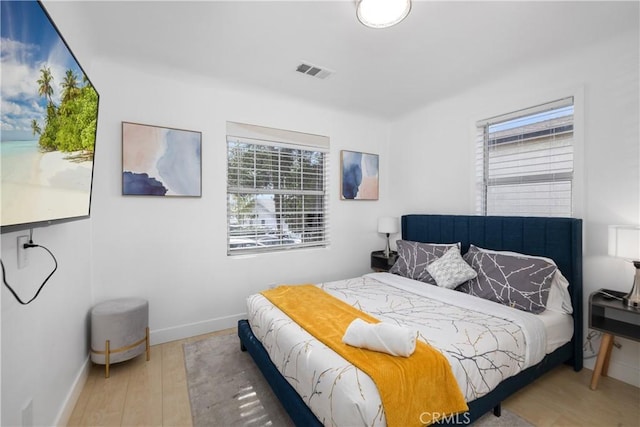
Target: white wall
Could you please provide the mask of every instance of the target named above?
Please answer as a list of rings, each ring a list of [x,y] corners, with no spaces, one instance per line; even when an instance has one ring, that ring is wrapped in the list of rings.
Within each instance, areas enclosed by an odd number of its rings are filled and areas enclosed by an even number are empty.
[[[33,425],[51,425],[65,416],[66,402],[74,402],[76,397],[70,395],[84,385],[84,367],[88,352],[88,313],[92,302],[91,279],[91,224],[89,219],[76,222],[34,229],[34,243],[43,245],[53,252],[58,262],[58,269],[45,286],[36,300],[25,306],[19,304],[3,285],[2,292],[2,411],[1,426],[22,426],[22,410],[31,399],[33,410]],[[48,254],[40,248],[28,249],[29,265],[21,270],[17,269],[17,235],[28,235],[28,231],[3,234],[1,239],[2,247],[1,256],[6,269],[7,280],[24,301],[30,299],[55,265]]]
[[[33,398],[34,425],[49,425],[66,420],[86,375],[89,331],[88,314],[91,306],[101,300],[124,296],[138,296],[149,299],[152,344],[235,326],[237,320],[244,317],[246,297],[274,283],[318,282],[369,272],[369,252],[384,247],[384,238],[376,232],[378,212],[384,214],[388,199],[388,167],[386,161],[386,125],[379,120],[316,107],[275,95],[237,89],[170,70],[158,71],[176,77],[168,79],[94,57],[87,71],[100,94],[100,112],[95,159],[91,220],[35,229],[35,241],[50,248],[57,255],[60,267],[35,303],[22,308],[4,288],[2,292],[2,425],[22,425],[22,408]],[[331,177],[330,186],[331,246],[325,249],[313,249],[252,256],[230,257],[226,256],[226,150],[225,127],[228,120],[325,135],[331,137]],[[201,131],[203,192],[201,198],[122,197],[121,192],[121,121],[128,121]],[[379,201],[339,201],[339,151],[343,149],[380,153],[382,176]],[[33,255],[29,269],[17,270],[15,237],[24,233],[2,234],[2,257],[12,284],[35,284],[49,265],[45,258]],[[16,286],[27,294],[30,287]]]
[[[575,215],[584,219],[584,257],[585,329],[587,325],[588,295],[601,287],[629,291],[633,276],[633,266],[607,256],[607,226],[611,224],[640,224],[639,37],[636,31],[537,66],[507,71],[494,81],[423,108],[393,123],[391,127],[391,195],[398,209],[395,213],[474,213],[474,125],[476,121],[570,95],[575,95],[576,146]],[[617,378],[640,387],[640,344],[619,338],[624,347],[613,351],[609,373]],[[595,361],[589,358],[584,365],[591,368]]]
[[[92,80],[100,93],[100,118],[92,218],[94,268],[92,281],[97,301],[122,296],[141,296],[150,301],[150,325],[152,342],[157,343],[233,326],[245,315],[245,298],[271,284],[325,281],[368,272],[370,251],[383,247],[383,239],[376,231],[377,218],[388,198],[386,156],[382,155],[380,201],[339,201],[339,153],[342,148],[384,154],[387,126],[378,120],[321,108],[271,94],[228,87],[215,81],[202,79],[174,70],[159,70],[165,75],[174,75],[169,79],[105,60],[92,64]],[[253,256],[226,256],[226,121],[234,121],[330,136],[331,157],[330,192],[331,244],[329,248],[291,251]],[[127,197],[121,196],[121,121],[125,121],[202,131],[202,198]],[[301,78],[292,71],[286,78]]]
[[[95,301],[134,294],[149,299],[152,342],[157,343],[231,326],[245,313],[244,297],[273,283],[315,282],[356,275],[369,271],[369,252],[384,246],[384,239],[375,232],[378,215],[424,212],[433,213],[473,213],[473,124],[477,120],[574,93],[577,97],[583,128],[575,130],[584,147],[578,155],[578,187],[583,186],[576,213],[585,219],[585,294],[602,287],[626,290],[630,287],[632,271],[621,262],[606,257],[606,225],[640,222],[638,67],[638,32],[533,68],[506,71],[493,82],[426,107],[390,125],[380,120],[319,107],[271,94],[232,87],[157,66],[155,74],[100,58],[80,59],[101,96],[91,220],[39,229],[35,233],[36,241],[53,249],[61,266],[37,301],[27,307],[18,306],[5,289],[1,293],[2,315],[2,425],[19,425],[21,409],[32,398],[35,425],[49,425],[65,417],[66,403],[81,381],[88,354],[88,311]],[[331,138],[331,247],[248,257],[226,257],[225,122],[229,120],[326,135]],[[203,135],[203,193],[201,198],[121,197],[121,121],[128,121],[201,131]],[[380,202],[339,201],[339,151],[343,149],[380,153]],[[26,292],[48,266],[34,254],[30,270],[16,270],[16,232],[2,236],[2,256],[10,279]],[[623,349],[613,351],[610,375],[639,386],[639,345],[622,339]]]

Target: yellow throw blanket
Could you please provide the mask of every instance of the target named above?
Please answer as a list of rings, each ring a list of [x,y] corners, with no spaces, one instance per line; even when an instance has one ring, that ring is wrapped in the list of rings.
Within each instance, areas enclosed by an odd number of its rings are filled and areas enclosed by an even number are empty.
[[[469,410],[446,358],[437,350],[422,342],[418,342],[414,353],[409,357],[397,357],[384,353],[353,347],[343,343],[342,338],[349,324],[356,318],[360,318],[371,323],[378,323],[378,320],[327,293],[314,285],[298,285],[294,286],[282,286],[262,292],[265,297],[313,336],[371,377],[378,389],[384,409],[388,426],[392,427],[417,426],[432,423],[453,414]]]

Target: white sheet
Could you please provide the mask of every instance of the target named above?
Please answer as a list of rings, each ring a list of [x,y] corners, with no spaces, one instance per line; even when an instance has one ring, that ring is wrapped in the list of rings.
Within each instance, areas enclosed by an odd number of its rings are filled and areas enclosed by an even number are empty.
[[[574,329],[574,323],[571,315],[550,310],[546,310],[536,316],[544,325],[546,333],[546,345],[545,350],[546,354],[552,353],[553,351],[570,341],[573,335]]]
[[[451,365],[455,377],[468,402],[487,394],[501,381],[540,361],[547,350],[545,323],[538,316],[458,292],[429,285],[386,273],[374,273],[358,278],[317,285],[332,295],[383,321],[418,329],[422,340],[441,350]],[[259,293],[248,298],[249,322],[255,335],[262,343],[276,366],[324,425],[377,426],[386,424],[377,388],[370,378],[306,332]],[[542,317],[550,324],[556,324],[552,317]]]

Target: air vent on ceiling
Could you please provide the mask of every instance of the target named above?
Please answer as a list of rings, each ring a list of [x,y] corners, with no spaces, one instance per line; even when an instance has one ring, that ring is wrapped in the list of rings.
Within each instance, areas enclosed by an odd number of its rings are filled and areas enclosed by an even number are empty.
[[[305,61],[304,61],[297,66],[296,71],[307,75],[321,79],[325,79],[335,72],[326,68],[313,65]]]

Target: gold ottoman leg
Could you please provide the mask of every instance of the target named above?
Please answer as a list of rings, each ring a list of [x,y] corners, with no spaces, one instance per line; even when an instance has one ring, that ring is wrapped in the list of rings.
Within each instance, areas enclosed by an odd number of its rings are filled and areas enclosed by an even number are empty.
[[[110,358],[110,340],[106,340],[105,343],[105,378],[109,378],[110,374],[109,372]]]
[[[149,327],[146,327],[146,360],[149,361],[150,359],[150,348],[149,331]]]

